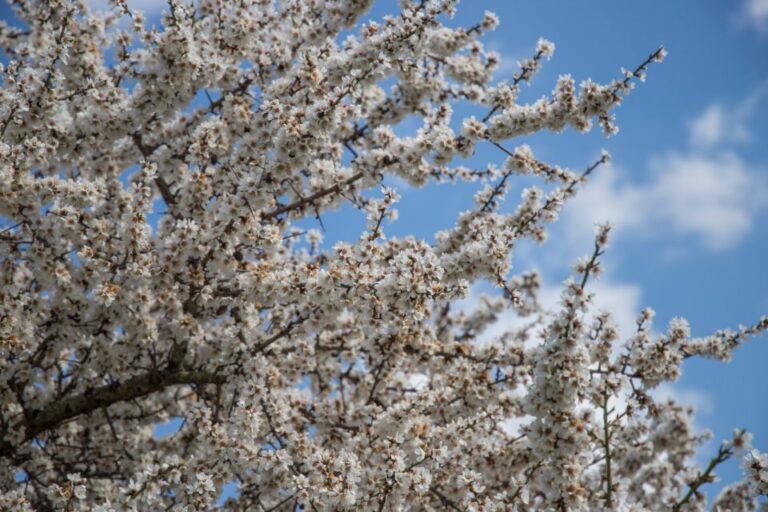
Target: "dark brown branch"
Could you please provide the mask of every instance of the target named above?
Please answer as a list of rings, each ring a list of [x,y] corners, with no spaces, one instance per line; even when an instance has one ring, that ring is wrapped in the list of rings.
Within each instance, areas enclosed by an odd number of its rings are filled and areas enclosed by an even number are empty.
[[[307,320],[311,315],[311,313],[304,317],[300,317],[290,322],[281,330],[262,342],[250,349],[250,354],[253,356],[265,350],[275,342],[280,339],[291,333],[291,332],[296,326],[301,324]]]
[[[262,219],[274,219],[281,215],[304,207],[310,205],[315,201],[328,195],[341,192],[343,188],[363,178],[363,172],[358,172],[345,180],[337,184],[300,199],[292,203],[277,208],[262,215]]]
[[[441,502],[443,506],[451,509],[452,510],[461,511],[462,509],[458,507],[456,503],[440,492],[440,491],[433,487],[430,489],[430,493],[437,497]]]
[[[40,434],[56,428],[64,422],[73,418],[90,413],[117,403],[137,399],[175,385],[192,385],[221,384],[225,382],[225,377],[199,371],[177,371],[169,372],[156,371],[133,377],[121,382],[88,389],[78,395],[54,401],[40,410],[31,411],[25,421],[26,441],[32,440]],[[0,441],[0,457],[11,455],[18,448],[5,441]]]

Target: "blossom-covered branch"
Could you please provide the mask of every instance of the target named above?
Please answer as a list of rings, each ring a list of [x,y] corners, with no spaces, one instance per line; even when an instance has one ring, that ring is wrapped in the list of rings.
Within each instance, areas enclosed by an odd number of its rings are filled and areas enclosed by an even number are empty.
[[[404,0],[397,15],[367,21],[370,0],[170,2],[160,20],[150,20],[124,0],[96,13],[80,0],[12,2],[20,28],[0,25],[0,49],[4,53],[0,105],[0,510],[21,510],[300,510],[695,510],[703,505],[702,489],[718,465],[700,470],[692,457],[704,437],[694,432],[689,409],[651,398],[654,387],[679,377],[683,360],[698,355],[727,360],[738,345],[768,329],[768,321],[694,340],[685,320],[675,319],[664,334],[651,329],[652,310],[642,312],[636,332],[622,339],[609,312],[593,311],[590,281],[600,275],[610,229],[600,226],[592,255],[576,264],[575,277],[564,284],[559,312],[543,309],[538,273],[512,268],[512,251],[526,239],[543,242],[562,208],[610,158],[603,152],[580,173],[542,160],[516,138],[538,132],[589,131],[596,121],[607,136],[617,132],[613,110],[666,52],[659,48],[637,67],[605,85],[562,75],[548,97],[526,104],[524,89],[556,47],[544,38],[508,81],[493,82],[501,59],[482,42],[500,21],[488,11],[467,28],[454,26],[456,0]],[[455,181],[480,182],[474,206],[430,239],[391,236],[388,223],[397,220],[398,180],[415,187]],[[741,433],[722,456],[744,450],[746,479],[726,489],[714,502],[723,510],[749,509],[766,490],[766,460]],[[367,217],[366,230],[333,244],[323,243],[325,213],[349,205],[343,214]],[[467,300],[472,285],[485,280],[497,285],[503,294]],[[508,208],[503,202],[521,174],[529,185]],[[481,146],[495,153],[481,167],[468,163]]]

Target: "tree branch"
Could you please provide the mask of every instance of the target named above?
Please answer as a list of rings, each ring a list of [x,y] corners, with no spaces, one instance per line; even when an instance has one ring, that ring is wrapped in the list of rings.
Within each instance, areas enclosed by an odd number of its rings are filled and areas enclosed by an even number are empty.
[[[273,219],[281,215],[311,204],[316,200],[331,194],[341,192],[343,188],[363,178],[363,172],[358,172],[340,183],[319,191],[309,196],[304,197],[292,203],[277,208],[262,215],[263,219]]]
[[[606,506],[609,510],[613,508],[613,499],[612,495],[613,487],[612,479],[611,452],[610,448],[611,436],[609,428],[609,400],[607,388],[603,392],[603,402],[602,406],[603,412],[603,445],[605,453],[605,468],[606,490],[605,496]]]
[[[672,508],[672,512],[678,512],[682,510],[692,497],[698,493],[699,488],[703,485],[714,481],[714,477],[713,472],[716,467],[730,458],[734,453],[733,445],[723,444],[718,450],[718,452],[710,461],[704,472],[698,474],[695,480],[689,483],[689,487],[687,492]]]
[[[47,431],[54,429],[67,420],[105,408],[116,403],[137,399],[175,385],[189,385],[222,384],[226,379],[222,376],[199,371],[175,371],[169,372],[155,371],[133,377],[122,382],[87,389],[78,395],[55,401],[39,410],[31,411],[26,420],[26,440],[28,441]],[[0,441],[0,457],[9,456],[19,448],[6,441]]]

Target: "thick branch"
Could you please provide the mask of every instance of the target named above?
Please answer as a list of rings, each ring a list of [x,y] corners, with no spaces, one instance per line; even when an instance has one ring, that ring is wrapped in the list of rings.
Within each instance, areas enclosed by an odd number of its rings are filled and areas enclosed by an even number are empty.
[[[67,420],[105,408],[116,403],[137,399],[175,385],[191,385],[222,384],[225,380],[223,376],[197,371],[182,371],[166,372],[156,371],[133,377],[120,383],[88,389],[81,394],[58,400],[37,411],[32,411],[26,418],[26,439],[30,440],[42,433],[57,427]],[[8,456],[17,449],[8,442],[0,441],[0,457]]]
[[[316,200],[324,197],[328,195],[341,192],[343,188],[363,178],[363,172],[358,172],[340,183],[319,191],[309,196],[300,199],[292,203],[277,208],[262,215],[263,219],[273,219],[281,215],[301,208],[305,206],[310,205]]]

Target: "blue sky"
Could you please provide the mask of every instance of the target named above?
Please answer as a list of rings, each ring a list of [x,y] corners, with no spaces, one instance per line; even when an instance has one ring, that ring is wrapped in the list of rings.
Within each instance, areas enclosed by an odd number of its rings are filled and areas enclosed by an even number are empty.
[[[577,79],[612,80],[622,67],[632,68],[661,44],[670,51],[666,62],[651,67],[647,82],[640,85],[616,112],[621,132],[608,140],[599,133],[540,134],[513,142],[530,144],[537,158],[580,170],[596,159],[603,147],[613,155],[613,166],[602,170],[567,210],[544,247],[522,246],[515,254],[515,271],[537,268],[543,273],[546,293],[553,296],[576,258],[590,250],[592,222],[612,219],[616,224],[616,235],[604,261],[607,273],[597,285],[599,305],[614,310],[625,327],[643,306],[657,310],[656,327],[662,330],[674,315],[689,318],[694,336],[705,336],[717,329],[751,323],[768,310],[768,120],[768,0],[678,0],[674,2],[556,1],[475,0],[462,2],[455,23],[469,26],[480,19],[485,8],[497,12],[502,22],[498,30],[485,38],[486,46],[500,53],[504,63],[496,78],[511,78],[516,60],[530,56],[540,36],[556,43],[556,53],[520,98],[530,102],[551,90],[559,74],[570,73]],[[704,451],[710,452],[737,427],[753,431],[757,448],[768,452],[768,337],[764,336],[739,349],[729,365],[706,360],[687,360],[681,380],[665,391],[700,408],[696,427],[712,429],[715,441]],[[385,229],[389,235],[413,234],[431,241],[434,231],[452,226],[458,212],[471,206],[476,184],[456,186],[433,186],[418,190],[400,186],[399,220]],[[339,239],[355,239],[365,224],[362,214],[347,209],[323,217],[328,245]],[[166,3],[146,0],[128,0],[129,5],[145,8],[151,23]],[[396,0],[378,0],[368,17],[376,19],[397,9]],[[502,161],[502,155],[491,146],[479,148],[472,162]],[[736,463],[729,463],[720,474],[726,482],[741,474]],[[514,206],[518,187],[508,197],[509,208]],[[0,7],[1,18],[8,19],[7,5]]]
[[[559,74],[570,73],[577,79],[609,80],[617,76],[621,67],[632,68],[661,44],[670,52],[664,64],[651,67],[647,81],[639,85],[616,112],[621,132],[607,140],[597,130],[590,134],[545,134],[524,138],[536,155],[550,162],[582,170],[605,148],[614,156],[612,168],[601,170],[565,213],[544,247],[525,247],[515,255],[515,269],[539,268],[553,294],[577,257],[590,251],[592,222],[610,220],[616,224],[615,237],[604,259],[606,274],[598,284],[598,305],[615,311],[625,327],[642,307],[649,306],[657,310],[656,327],[663,330],[670,319],[680,315],[690,320],[693,336],[704,336],[718,329],[751,323],[768,312],[768,60],[768,0],[644,2],[590,2],[489,0],[465,2],[459,7],[458,23],[472,25],[486,8],[499,14],[500,29],[486,37],[487,45],[511,63],[530,55],[539,36],[555,42],[556,52],[520,99],[532,101],[551,90]],[[696,428],[713,430],[714,439],[700,456],[708,459],[722,439],[729,438],[734,427],[746,428],[755,434],[755,447],[768,452],[768,336],[763,336],[738,349],[729,365],[702,359],[685,361],[681,380],[662,391],[698,407]],[[471,197],[467,190],[456,192],[437,188],[402,192],[397,233],[412,231],[425,237],[455,218],[454,212],[470,206]],[[710,486],[710,496],[724,483],[741,477],[739,465],[733,460],[720,470],[721,483]],[[491,147],[479,149],[478,159],[501,161],[501,155]],[[498,78],[507,78],[515,68],[507,65]],[[514,189],[507,199],[514,205]],[[374,11],[389,3],[379,1]]]
[[[609,220],[616,222],[616,235],[604,261],[608,271],[596,289],[605,296],[597,304],[616,311],[624,326],[645,305],[657,310],[656,327],[662,330],[674,315],[688,318],[695,336],[704,336],[720,328],[749,324],[768,311],[768,109],[768,4],[767,0],[644,2],[571,2],[548,0],[533,2],[492,0],[467,2],[460,6],[459,22],[470,25],[486,8],[497,13],[502,21],[498,30],[487,37],[487,45],[512,62],[529,55],[538,37],[546,37],[557,44],[556,52],[521,99],[532,101],[551,89],[558,75],[569,72],[578,80],[589,77],[602,82],[616,77],[620,67],[631,68],[661,44],[670,52],[664,64],[650,68],[647,82],[639,85],[616,112],[621,132],[606,140],[597,131],[587,136],[570,132],[560,135],[547,134],[526,138],[535,154],[551,162],[582,169],[605,147],[613,156],[612,168],[601,170],[580,197],[569,206],[545,246],[526,248],[514,258],[518,271],[533,265],[542,271],[547,285],[556,286],[566,275],[574,258],[590,250],[592,221]],[[768,451],[768,336],[763,336],[740,348],[729,365],[700,359],[686,361],[682,378],[666,392],[698,407],[697,428],[711,428],[715,439],[704,451],[712,454],[720,440],[728,438],[735,426],[753,431],[757,448]],[[461,200],[437,190],[404,192],[398,224],[430,230],[428,225],[449,208]],[[724,482],[740,477],[739,465],[731,461],[720,472]],[[501,161],[492,148],[483,148],[478,157]]]
[[[690,320],[693,336],[705,336],[719,329],[752,323],[768,312],[768,92],[768,0],[710,1],[681,0],[662,3],[597,1],[590,2],[478,0],[461,3],[455,23],[470,27],[487,8],[499,14],[501,27],[484,39],[487,47],[500,53],[504,63],[496,78],[510,79],[517,60],[530,56],[540,36],[555,42],[556,53],[521,96],[520,101],[533,101],[551,90],[559,74],[571,73],[577,81],[588,78],[605,82],[619,76],[621,67],[632,69],[661,44],[670,52],[663,65],[652,65],[647,77],[616,111],[620,133],[606,140],[598,130],[586,135],[567,131],[562,134],[547,133],[508,142],[530,144],[536,156],[555,164],[582,170],[606,148],[614,158],[610,168],[600,170],[583,192],[567,207],[545,246],[522,245],[514,254],[515,272],[537,267],[544,277],[546,299],[553,304],[576,258],[591,251],[593,223],[609,220],[615,223],[613,242],[604,259],[607,274],[595,285],[597,306],[612,310],[627,333],[637,313],[647,305],[656,310],[655,328],[663,331],[671,318],[681,316]],[[697,408],[696,428],[712,430],[714,440],[701,451],[700,460],[707,460],[736,427],[754,432],[756,448],[768,452],[768,335],[740,347],[729,364],[700,359],[685,361],[681,380],[658,391]],[[412,189],[400,186],[399,220],[384,229],[390,235],[413,234],[431,240],[435,231],[452,226],[458,212],[471,207],[476,184]],[[345,210],[323,218],[327,242],[355,238],[365,224],[361,215]],[[712,497],[723,484],[742,477],[737,461],[729,461],[718,472],[722,482],[710,485],[707,493]],[[494,147],[480,147],[471,162],[502,162],[503,156]],[[369,16],[375,19],[397,8],[394,0],[377,1]],[[508,194],[508,208],[512,208],[524,182]]]

